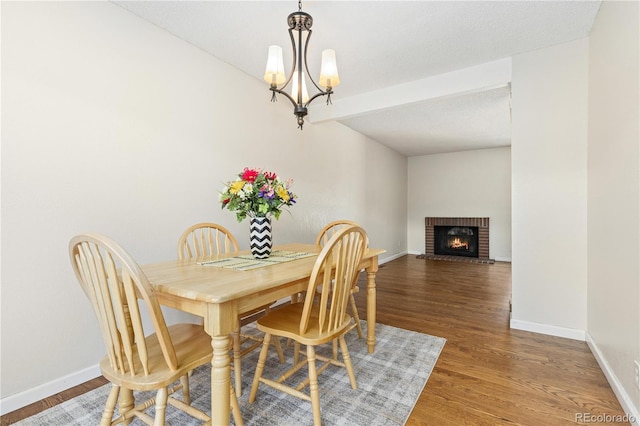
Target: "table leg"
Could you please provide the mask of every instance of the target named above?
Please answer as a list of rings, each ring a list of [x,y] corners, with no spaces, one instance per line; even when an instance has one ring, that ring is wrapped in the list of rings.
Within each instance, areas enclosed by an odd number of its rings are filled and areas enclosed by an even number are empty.
[[[230,345],[230,341],[229,336],[212,336],[212,342],[213,352],[211,374],[211,425],[228,425],[230,418],[230,394],[229,390],[230,384],[230,359],[229,355]]]
[[[375,344],[376,340],[375,335],[376,313],[376,287],[375,278],[378,267],[377,259],[375,259],[370,267],[366,269],[367,277],[367,338],[368,352],[373,353],[375,349]]]
[[[211,425],[216,426],[229,425],[230,421],[231,393],[230,395],[231,377],[230,359],[231,341],[230,335],[233,331],[238,318],[234,307],[230,307],[212,304],[208,308],[205,318],[205,330],[212,338],[212,346],[213,352],[211,364]]]

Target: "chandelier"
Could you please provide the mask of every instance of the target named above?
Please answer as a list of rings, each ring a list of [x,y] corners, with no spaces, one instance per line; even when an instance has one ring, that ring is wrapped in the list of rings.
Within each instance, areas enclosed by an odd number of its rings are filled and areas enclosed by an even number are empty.
[[[334,87],[338,86],[340,82],[337,70],[334,50],[328,49],[322,51],[322,59],[319,82],[315,82],[308,71],[307,60],[307,50],[312,31],[311,29],[313,21],[312,16],[302,11],[301,1],[298,1],[299,10],[290,14],[287,19],[293,54],[293,61],[289,78],[285,76],[282,52],[281,46],[273,45],[269,47],[267,64],[264,76],[264,80],[269,83],[272,94],[271,101],[276,102],[276,94],[284,95],[293,104],[294,114],[297,118],[298,128],[303,129],[304,118],[308,113],[308,105],[315,99],[321,96],[327,96],[327,104],[331,104],[331,96]],[[307,90],[306,79],[310,80],[319,92],[310,97]],[[291,82],[291,94],[284,91]]]

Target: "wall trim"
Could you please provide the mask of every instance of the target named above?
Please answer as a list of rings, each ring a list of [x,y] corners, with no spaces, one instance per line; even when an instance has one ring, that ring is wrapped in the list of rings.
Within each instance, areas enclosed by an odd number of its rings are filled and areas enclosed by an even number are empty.
[[[634,426],[640,426],[640,413],[639,408],[635,407],[630,396],[620,382],[596,343],[588,331],[586,334],[586,342],[599,365],[618,400],[622,407],[624,412],[629,415],[629,423]]]
[[[33,403],[41,400],[101,376],[99,363],[89,367],[35,387],[4,398],[0,399],[0,415],[4,415]]]
[[[379,264],[383,264],[399,258],[411,253],[409,253],[406,250],[390,256],[383,259],[379,259]]]
[[[585,341],[586,338],[584,330],[573,329],[525,321],[510,319],[510,328],[554,336],[567,338],[575,340]]]

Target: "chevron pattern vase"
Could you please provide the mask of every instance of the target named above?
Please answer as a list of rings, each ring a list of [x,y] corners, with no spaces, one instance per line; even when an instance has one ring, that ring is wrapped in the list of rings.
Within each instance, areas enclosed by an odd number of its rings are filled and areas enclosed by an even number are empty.
[[[251,252],[255,258],[260,259],[268,258],[270,256],[272,248],[271,219],[267,217],[256,217],[254,218],[250,218],[250,248]]]

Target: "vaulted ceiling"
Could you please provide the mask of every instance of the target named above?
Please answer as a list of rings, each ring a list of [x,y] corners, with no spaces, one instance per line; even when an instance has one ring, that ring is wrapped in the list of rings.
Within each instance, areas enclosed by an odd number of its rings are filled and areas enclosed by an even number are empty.
[[[321,98],[311,104],[308,123],[335,120],[407,156],[412,156],[504,146],[510,146],[510,56],[559,44],[588,36],[600,6],[600,1],[316,1],[303,1],[302,10],[313,16],[313,31],[309,46],[309,69],[316,79],[319,72],[320,52],[327,48],[335,49],[341,81],[332,97],[333,105],[328,107]],[[286,17],[298,9],[298,1],[237,1],[113,1],[131,12],[228,63],[249,75],[262,80],[269,45],[276,44],[283,47],[286,69],[292,60]],[[270,101],[268,86],[265,82],[265,91],[264,102]],[[293,114],[290,125],[297,126]]]

